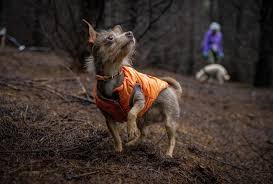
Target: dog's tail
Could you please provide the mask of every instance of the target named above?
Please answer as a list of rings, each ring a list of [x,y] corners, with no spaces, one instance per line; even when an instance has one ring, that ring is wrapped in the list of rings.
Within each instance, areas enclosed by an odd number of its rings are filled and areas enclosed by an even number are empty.
[[[160,79],[166,82],[173,88],[174,88],[175,91],[178,97],[181,97],[182,95],[182,88],[179,82],[174,79],[170,77],[161,77]]]

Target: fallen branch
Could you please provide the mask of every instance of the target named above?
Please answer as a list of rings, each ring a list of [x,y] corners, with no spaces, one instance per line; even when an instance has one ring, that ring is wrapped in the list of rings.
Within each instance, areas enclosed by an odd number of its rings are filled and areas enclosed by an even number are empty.
[[[67,102],[69,101],[59,92],[53,89],[45,87],[39,86],[31,86],[39,89],[45,90],[51,93],[56,95],[62,99],[63,100]]]
[[[19,81],[19,79],[5,79],[1,81],[0,80],[0,84],[3,85],[4,85],[15,90],[23,90],[18,87],[19,86],[36,88],[39,89],[44,90],[53,94],[54,94],[59,97],[63,100],[67,102],[68,102],[68,99],[64,96],[76,99],[82,101],[87,102],[91,104],[95,104],[95,102],[90,99],[86,98],[84,98],[71,94],[67,94],[66,92],[62,91],[59,90],[47,84],[39,83],[32,80],[27,80]],[[13,84],[11,83],[14,82]]]
[[[15,86],[14,85],[2,82],[0,82],[0,86],[1,85],[5,86],[14,90],[21,90]]]
[[[65,77],[63,78],[57,78],[59,79],[53,78],[55,79],[51,78],[45,78],[33,79],[33,81],[38,82],[47,83],[54,82],[52,81],[57,82],[68,81],[72,81],[76,79],[74,78],[69,77]]]
[[[88,94],[86,89],[80,79],[80,77],[79,77],[68,67],[64,65],[62,65],[65,69],[69,71],[75,78],[75,79],[78,83],[80,87],[82,90],[82,91],[85,95],[88,101],[89,100],[90,101],[91,100]]]
[[[89,99],[77,96],[72,94],[68,94],[62,91],[60,91],[54,88],[49,85],[43,85],[52,90],[55,90],[57,93],[65,95],[76,99],[79,100],[90,103],[95,104],[94,100],[93,102],[89,97]]]
[[[203,151],[199,149],[195,146],[191,146],[189,147],[190,146],[186,147],[187,149],[193,153],[194,153],[202,157],[204,157],[211,160],[227,165],[228,165],[239,170],[249,170],[249,168],[246,168],[234,165],[234,164],[221,160],[218,159],[209,155],[204,153]]]
[[[87,176],[98,173],[100,171],[93,171],[91,172],[84,173],[77,175],[68,175],[67,174],[66,179],[70,180],[73,179],[79,179],[79,178]]]

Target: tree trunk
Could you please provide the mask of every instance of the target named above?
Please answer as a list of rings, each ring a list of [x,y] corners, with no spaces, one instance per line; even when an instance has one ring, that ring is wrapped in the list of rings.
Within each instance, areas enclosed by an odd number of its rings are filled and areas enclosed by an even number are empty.
[[[273,32],[273,5],[272,1],[263,0],[262,2],[261,11],[260,32],[260,41],[259,60],[256,66],[256,73],[254,83],[255,86],[263,87],[272,86],[273,84],[272,79],[273,81],[273,40],[272,36]]]

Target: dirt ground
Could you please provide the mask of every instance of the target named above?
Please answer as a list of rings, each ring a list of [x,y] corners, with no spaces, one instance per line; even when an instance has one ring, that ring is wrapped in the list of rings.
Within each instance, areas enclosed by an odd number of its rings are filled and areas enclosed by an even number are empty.
[[[182,111],[177,134],[177,143],[173,159],[163,157],[167,146],[167,138],[163,125],[150,126],[148,138],[138,146],[132,147],[126,147],[123,153],[114,153],[112,139],[107,130],[103,117],[94,104],[91,96],[87,99],[84,88],[90,96],[93,83],[93,76],[86,73],[77,74],[68,68],[69,60],[50,53],[35,53],[25,52],[19,53],[12,49],[8,49],[0,52],[0,183],[249,183],[273,183],[273,89],[257,89],[244,84],[230,82],[222,86],[215,84],[201,84],[192,78],[156,69],[146,69],[141,71],[158,76],[168,75],[176,78],[181,83],[184,93],[180,103]],[[127,138],[124,125],[120,125],[123,129],[122,134],[124,142]]]

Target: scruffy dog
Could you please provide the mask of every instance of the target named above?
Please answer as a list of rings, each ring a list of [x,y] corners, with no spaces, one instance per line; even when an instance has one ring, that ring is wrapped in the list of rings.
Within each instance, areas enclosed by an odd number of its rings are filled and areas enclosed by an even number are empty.
[[[95,69],[97,82],[94,92],[97,105],[105,117],[108,128],[114,139],[114,147],[117,152],[123,151],[122,141],[118,129],[119,122],[127,122],[127,129],[129,140],[125,145],[134,145],[143,139],[147,133],[147,126],[157,122],[164,122],[168,137],[169,143],[166,155],[172,157],[175,145],[176,127],[176,122],[180,115],[179,99],[182,93],[182,89],[179,83],[170,77],[166,77],[159,79],[155,77],[138,72],[130,66],[122,64],[127,61],[134,55],[136,42],[132,32],[124,32],[119,24],[111,29],[98,32],[86,21],[89,27],[89,43],[92,49],[92,56]]]
[[[209,81],[209,82],[215,79],[217,80],[219,84],[224,84],[224,81],[226,81],[230,79],[230,77],[228,73],[225,68],[221,65],[217,64],[210,64],[206,66],[198,72],[196,74],[196,79],[200,81],[201,82]]]

